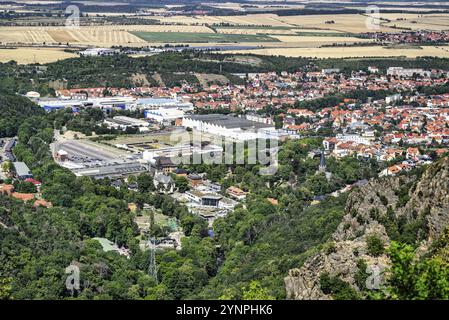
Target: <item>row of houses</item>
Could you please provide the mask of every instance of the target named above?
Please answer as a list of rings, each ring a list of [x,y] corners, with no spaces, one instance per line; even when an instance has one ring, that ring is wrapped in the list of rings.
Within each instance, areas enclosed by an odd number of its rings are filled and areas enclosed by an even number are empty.
[[[45,200],[41,198],[39,194],[14,192],[16,191],[14,189],[14,185],[8,184],[0,184],[0,194],[11,197],[26,203],[32,203],[34,208],[40,207],[44,207],[48,208],[52,207],[52,203]]]

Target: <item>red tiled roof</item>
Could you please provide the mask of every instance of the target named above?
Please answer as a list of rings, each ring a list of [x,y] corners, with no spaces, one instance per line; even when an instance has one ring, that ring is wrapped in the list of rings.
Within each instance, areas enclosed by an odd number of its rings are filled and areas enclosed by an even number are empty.
[[[26,202],[31,200],[35,199],[35,198],[34,194],[28,193],[22,193],[14,192],[10,195],[16,199]]]

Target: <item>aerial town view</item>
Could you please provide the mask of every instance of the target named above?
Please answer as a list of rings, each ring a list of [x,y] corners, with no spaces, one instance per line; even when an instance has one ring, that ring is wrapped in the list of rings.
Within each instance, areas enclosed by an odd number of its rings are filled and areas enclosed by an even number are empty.
[[[449,3],[444,1],[370,0],[158,0],[0,0],[0,300],[144,300],[153,306],[165,299],[177,302],[169,313],[210,317],[221,310],[211,310],[206,301],[223,301],[225,315],[274,315],[279,301],[320,300],[449,300]],[[189,306],[189,301],[205,301],[202,307]],[[245,300],[252,308],[235,305],[238,300]]]

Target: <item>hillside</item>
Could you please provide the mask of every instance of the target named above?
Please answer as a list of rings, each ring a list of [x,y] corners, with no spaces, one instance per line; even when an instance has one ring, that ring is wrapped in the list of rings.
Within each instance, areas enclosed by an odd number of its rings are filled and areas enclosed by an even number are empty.
[[[358,298],[394,298],[415,299],[420,298],[443,299],[448,297],[447,285],[449,270],[447,252],[449,245],[448,239],[449,211],[449,159],[445,158],[421,172],[416,172],[406,175],[375,180],[351,194],[348,198],[344,216],[327,247],[309,259],[299,269],[291,269],[285,280],[287,297],[293,299],[335,299]],[[367,289],[371,280],[374,284],[377,279],[368,277],[375,274],[376,270],[380,270],[378,287],[374,290]],[[402,291],[405,277],[407,289]]]
[[[8,94],[7,94],[2,90],[0,90],[0,137],[8,137],[16,135],[19,126],[26,118],[32,116],[41,115],[45,112],[33,103],[28,99],[24,97]]]

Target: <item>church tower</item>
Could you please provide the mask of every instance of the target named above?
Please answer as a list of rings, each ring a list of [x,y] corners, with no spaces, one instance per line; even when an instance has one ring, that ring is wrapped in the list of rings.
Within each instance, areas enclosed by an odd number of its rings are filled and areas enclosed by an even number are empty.
[[[320,172],[325,172],[326,170],[325,155],[323,150],[320,155],[320,162],[318,170]]]

